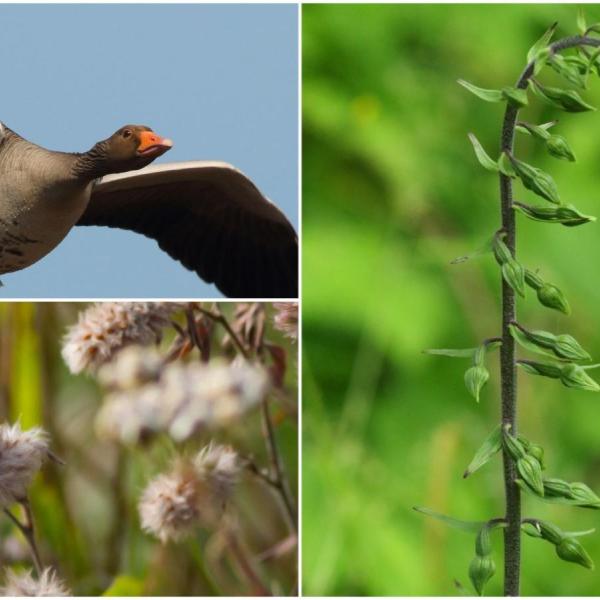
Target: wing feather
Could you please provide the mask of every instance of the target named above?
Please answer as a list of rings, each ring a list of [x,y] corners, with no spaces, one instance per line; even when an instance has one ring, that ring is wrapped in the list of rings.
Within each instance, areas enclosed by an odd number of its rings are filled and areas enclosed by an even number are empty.
[[[240,298],[296,298],[298,288],[298,247],[296,232],[281,211],[260,193],[254,184],[240,172],[225,163],[192,162],[153,166],[138,171],[105,177],[94,186],[90,202],[78,225],[97,225],[131,230],[156,240],[160,248],[209,283],[214,283],[226,296]]]

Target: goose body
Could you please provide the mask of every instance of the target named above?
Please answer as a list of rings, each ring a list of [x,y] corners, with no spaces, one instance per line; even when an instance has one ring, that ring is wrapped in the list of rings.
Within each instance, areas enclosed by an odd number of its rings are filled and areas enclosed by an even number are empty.
[[[208,282],[213,283],[227,296],[240,298],[275,297],[297,297],[298,257],[297,235],[281,211],[263,195],[245,175],[227,163],[198,161],[147,166],[173,145],[144,126],[125,126],[108,139],[97,144],[88,153],[74,154],[49,151],[25,140],[0,123],[0,275],[23,269],[39,260],[59,244],[74,225],[97,225],[127,229],[155,239],[163,250]]]

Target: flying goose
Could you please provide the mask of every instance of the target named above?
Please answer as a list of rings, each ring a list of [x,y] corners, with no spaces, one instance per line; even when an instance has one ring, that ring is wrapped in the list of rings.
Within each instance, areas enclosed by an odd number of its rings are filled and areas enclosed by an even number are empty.
[[[131,230],[156,240],[161,249],[206,281],[213,284],[226,296],[240,298],[293,298],[297,296],[298,248],[296,232],[282,212],[264,196],[246,176],[229,164],[218,162],[184,162],[147,166],[173,146],[172,141],[159,136],[146,126],[126,125],[85,153],[68,153],[49,151],[26,140],[0,122],[0,275],[23,269],[38,261],[55,248],[75,225],[99,225]]]

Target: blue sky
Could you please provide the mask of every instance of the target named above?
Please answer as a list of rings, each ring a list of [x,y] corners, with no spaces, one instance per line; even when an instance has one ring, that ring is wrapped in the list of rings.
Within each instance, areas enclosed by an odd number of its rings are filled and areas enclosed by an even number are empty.
[[[158,133],[174,140],[174,148],[156,161],[223,160],[242,170],[281,208],[298,230],[298,133],[297,6],[284,5],[0,5],[2,76],[0,120],[29,140],[56,151],[84,151],[126,123],[148,124]],[[159,250],[155,242],[132,232],[103,228],[75,228],[60,246],[40,262],[20,272],[1,276],[0,298],[33,297],[215,297],[221,294]]]

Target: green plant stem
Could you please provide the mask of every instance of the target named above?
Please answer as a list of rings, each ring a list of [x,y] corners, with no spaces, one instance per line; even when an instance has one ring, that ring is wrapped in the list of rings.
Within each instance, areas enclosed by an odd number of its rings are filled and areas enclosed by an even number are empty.
[[[509,596],[519,596],[520,587],[521,505],[519,488],[515,483],[517,467],[504,448],[503,457],[507,526],[504,532],[504,595]],[[515,349],[515,342],[510,333],[509,326],[516,318],[515,296],[511,287],[502,278],[502,344],[500,352],[501,392],[501,412],[502,424],[510,424],[513,435],[517,435],[517,395]],[[507,176],[500,173],[501,221],[506,234],[505,242],[514,257],[516,255],[516,232],[515,215],[512,204],[512,180]],[[502,128],[501,141],[501,151],[512,153],[513,149],[518,109],[507,104]],[[581,46],[600,47],[600,40],[581,36],[573,36],[557,41],[551,45],[551,53],[554,54],[566,49]],[[517,82],[516,87],[525,90],[533,74],[534,62],[527,65]]]

